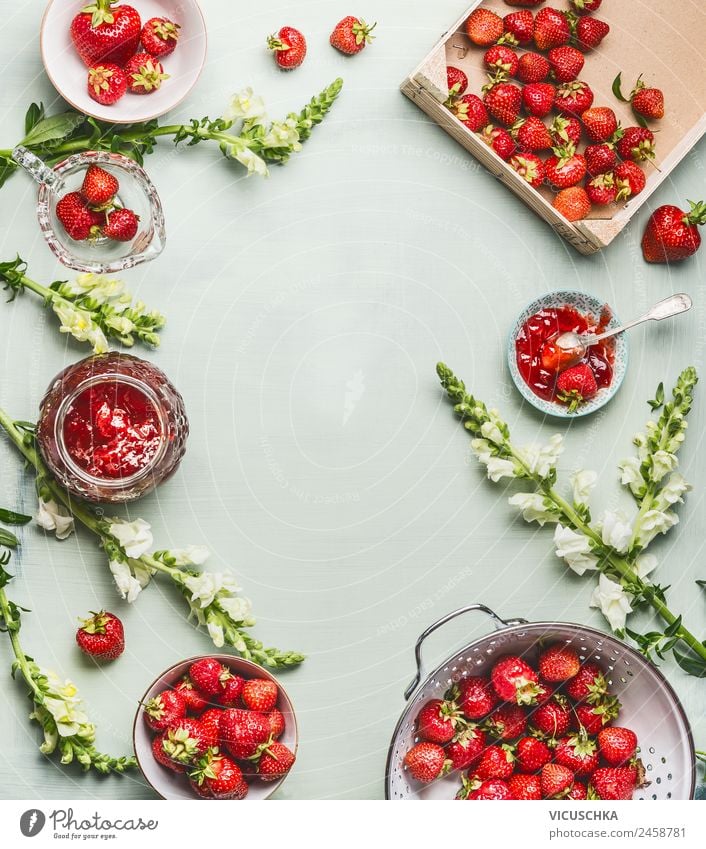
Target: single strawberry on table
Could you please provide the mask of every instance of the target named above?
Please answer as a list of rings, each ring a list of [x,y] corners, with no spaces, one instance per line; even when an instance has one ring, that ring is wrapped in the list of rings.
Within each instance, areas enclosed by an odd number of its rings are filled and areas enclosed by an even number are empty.
[[[556,194],[552,203],[553,207],[564,216],[567,220],[572,222],[584,219],[590,214],[592,207],[591,202],[584,188],[578,186],[574,186],[569,188],[563,189]]]
[[[508,162],[515,172],[533,187],[538,188],[543,184],[545,177],[545,166],[543,160],[535,154],[528,152],[524,152],[513,155]]]
[[[645,260],[652,263],[665,263],[682,261],[696,253],[702,243],[698,227],[706,223],[706,203],[689,201],[691,210],[686,212],[673,205],[664,205],[655,210],[648,221],[642,241],[642,249]]]
[[[593,371],[587,363],[581,363],[562,372],[559,376],[556,387],[558,400],[567,405],[569,413],[575,412],[582,404],[595,396],[599,390]]]
[[[283,26],[277,33],[270,36],[267,40],[267,47],[273,51],[276,63],[282,70],[292,70],[300,66],[304,61],[307,51],[307,45],[305,37],[298,29],[288,26]]]
[[[273,681],[266,679],[253,679],[246,680],[243,686],[241,697],[245,706],[252,711],[267,713],[276,707],[278,696],[278,690],[277,686]]]
[[[102,63],[111,63],[121,66],[125,64],[138,48],[142,32],[142,25],[139,13],[133,7],[126,4],[117,5],[116,0],[96,0],[82,9],[72,20],[70,31],[74,45],[82,61],[89,67]]]
[[[141,35],[141,44],[145,51],[156,58],[162,58],[171,54],[177,47],[181,26],[165,17],[155,17],[148,20],[143,27]]]
[[[158,91],[165,80],[169,79],[169,75],[165,73],[161,62],[147,53],[138,53],[129,60],[125,67],[128,89],[131,93],[143,95]]]
[[[159,732],[163,731],[186,716],[187,706],[182,693],[178,690],[163,690],[143,705],[145,720],[149,728]]]
[[[295,762],[296,758],[293,752],[285,745],[279,742],[271,742],[262,747],[260,753],[255,761],[257,765],[257,776],[263,781],[274,781],[283,777],[288,774]]]
[[[483,7],[479,7],[472,11],[465,23],[465,31],[467,36],[475,45],[487,47],[497,42],[503,34],[504,30],[504,26],[503,19],[493,12]]]
[[[119,101],[126,93],[128,86],[128,79],[124,69],[112,63],[103,63],[90,68],[88,73],[87,90],[90,97],[95,101],[103,105],[110,106]]]
[[[516,74],[518,79],[525,83],[535,83],[544,82],[550,73],[551,67],[548,60],[540,54],[531,52],[527,52],[520,57]]]
[[[93,612],[90,618],[83,620],[76,634],[76,640],[79,647],[84,653],[97,660],[115,660],[123,653],[125,646],[124,630],[123,625],[119,618],[107,611],[99,612]]]
[[[124,208],[117,208],[107,214],[107,222],[101,231],[102,235],[115,241],[126,242],[131,241],[135,236],[137,232],[139,224],[139,217],[131,210]]]
[[[334,48],[347,55],[354,55],[361,52],[375,37],[371,34],[377,24],[368,25],[365,21],[354,16],[347,16],[338,23],[332,32],[330,38],[330,43]]]
[[[522,103],[529,114],[541,118],[545,117],[551,112],[555,102],[556,90],[552,84],[539,82],[541,83],[531,83],[525,86],[522,90]]]
[[[87,203],[95,207],[100,207],[104,206],[112,201],[117,193],[119,188],[119,182],[115,176],[100,166],[92,165],[86,170],[80,192]]]
[[[414,779],[422,783],[430,783],[448,771],[450,765],[443,748],[436,744],[428,742],[422,742],[415,745],[405,756],[403,761],[404,765]]]
[[[72,192],[63,196],[56,205],[56,215],[69,237],[77,241],[83,241],[94,235],[93,229],[95,225],[94,219],[87,207],[84,199],[79,192]]]

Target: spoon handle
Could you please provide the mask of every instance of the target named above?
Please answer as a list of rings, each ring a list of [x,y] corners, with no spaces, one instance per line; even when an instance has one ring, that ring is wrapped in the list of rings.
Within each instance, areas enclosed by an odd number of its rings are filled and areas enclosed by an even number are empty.
[[[50,168],[38,157],[26,148],[20,145],[15,148],[12,152],[12,159],[29,174],[37,183],[47,185],[53,192],[59,192],[63,180],[54,170]]]
[[[633,321],[599,334],[595,334],[585,338],[585,344],[592,345],[599,341],[614,336],[640,324],[650,320],[660,321],[688,311],[692,306],[692,301],[689,295],[685,293],[679,293],[662,300],[656,304],[643,316]]]

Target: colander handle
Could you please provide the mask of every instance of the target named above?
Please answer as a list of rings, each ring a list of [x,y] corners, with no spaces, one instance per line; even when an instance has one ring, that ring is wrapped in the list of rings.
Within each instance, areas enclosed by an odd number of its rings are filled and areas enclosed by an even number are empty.
[[[476,603],[458,609],[446,615],[428,627],[418,638],[415,647],[415,658],[417,669],[415,677],[405,691],[404,695],[405,701],[409,699],[419,684],[422,678],[422,646],[425,639],[442,626],[461,615],[470,612],[479,611],[487,615],[493,622],[497,631],[515,625],[526,624],[526,620],[519,618],[504,620],[491,609],[485,605]]]

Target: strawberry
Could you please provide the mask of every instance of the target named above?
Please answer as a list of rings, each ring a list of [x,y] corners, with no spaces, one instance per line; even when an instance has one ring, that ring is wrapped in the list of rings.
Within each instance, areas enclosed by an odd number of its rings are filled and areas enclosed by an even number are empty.
[[[498,779],[492,779],[480,783],[472,793],[466,797],[470,800],[482,800],[486,801],[497,800],[510,800],[514,798],[512,793],[508,785],[505,781]]]
[[[593,371],[587,363],[581,363],[562,372],[557,381],[557,399],[568,406],[568,412],[575,412],[582,403],[590,399],[596,395],[598,388]]]
[[[132,210],[120,208],[108,213],[107,219],[107,223],[102,229],[102,234],[108,238],[116,241],[125,242],[131,241],[136,235],[139,223],[139,218]]]
[[[163,731],[186,716],[187,707],[183,697],[178,690],[165,690],[149,700],[144,705],[144,716],[148,727],[154,731]]]
[[[219,742],[218,735],[212,724],[204,724],[199,719],[185,717],[172,723],[164,733],[163,749],[170,758],[178,763],[186,765],[191,764],[206,753],[208,749],[216,748]]]
[[[638,770],[633,767],[611,767],[596,769],[590,778],[589,797],[604,800],[631,800],[637,785]]]
[[[561,738],[558,742],[555,749],[555,762],[569,768],[576,776],[588,775],[596,769],[599,763],[599,756],[595,741],[589,737],[583,730],[577,734]]]
[[[115,660],[123,653],[125,647],[124,630],[121,620],[110,612],[101,611],[97,613],[93,611],[91,617],[82,621],[81,627],[77,630],[76,637],[77,644],[83,652],[96,660]]]
[[[589,14],[597,11],[601,4],[602,0],[569,0],[576,14],[581,15]]]
[[[485,65],[492,71],[501,71],[509,76],[515,76],[518,69],[519,61],[518,57],[514,50],[504,45],[494,45],[485,52],[483,59]]]
[[[448,771],[450,765],[447,760],[444,749],[436,744],[428,742],[417,743],[405,756],[403,763],[413,778],[421,783],[430,783]]]
[[[108,62],[121,66],[125,64],[138,48],[142,31],[141,19],[137,11],[127,4],[116,6],[115,0],[96,0],[86,6],[73,18],[70,29],[71,38],[78,53],[85,65],[89,67]]]
[[[595,704],[580,704],[576,706],[574,716],[571,724],[579,730],[584,729],[588,734],[597,735],[602,728],[618,716],[620,705],[615,697],[606,697]]]
[[[192,789],[196,795],[203,799],[214,799],[207,785],[204,783],[200,785],[195,781],[189,778],[189,783]]]
[[[287,70],[292,70],[300,66],[304,61],[307,51],[307,44],[304,35],[297,29],[289,26],[281,27],[276,35],[271,35],[267,40],[267,47],[274,52],[275,61],[280,69]]]
[[[498,699],[490,684],[489,679],[477,676],[471,676],[461,681],[458,686],[458,695],[456,699],[465,717],[471,720],[478,720],[490,713],[497,703]]]
[[[131,93],[144,95],[157,91],[165,80],[169,79],[169,75],[165,73],[161,62],[147,53],[137,53],[125,66],[128,88]]]
[[[245,778],[243,778],[237,788],[233,792],[232,799],[236,800],[240,800],[245,799],[249,792],[249,786]]]
[[[517,78],[524,83],[537,83],[545,81],[549,74],[551,67],[547,59],[539,53],[527,52],[520,57],[517,70]]]
[[[224,682],[232,675],[220,662],[213,658],[209,657],[205,657],[194,662],[189,669],[189,677],[194,686],[205,696],[213,696],[222,691]]]
[[[241,697],[245,684],[245,680],[239,676],[233,675],[222,682],[221,691],[215,695],[215,699],[218,704],[224,707],[236,707],[241,705]]]
[[[480,757],[486,746],[486,737],[484,732],[476,726],[470,725],[463,729],[445,748],[446,758],[449,762],[451,770],[468,770]]]
[[[70,238],[79,241],[84,241],[93,235],[94,220],[86,206],[84,200],[79,192],[72,192],[63,196],[56,205],[56,215]]]
[[[449,92],[449,96],[452,97],[463,95],[466,91],[468,87],[468,77],[463,71],[453,66],[447,66],[447,81]]]
[[[185,765],[178,763],[170,758],[165,751],[163,744],[166,738],[165,733],[157,736],[153,739],[151,744],[153,757],[161,766],[178,773],[184,773],[186,768]]]
[[[542,769],[540,780],[542,794],[545,799],[552,799],[565,798],[570,791],[574,781],[574,774],[570,769],[562,765],[554,763],[548,763]]]
[[[570,726],[570,713],[567,701],[561,696],[555,695],[551,700],[540,706],[532,713],[530,720],[535,729],[547,738],[558,739],[566,734]]]
[[[635,163],[629,160],[622,163],[616,167],[614,173],[616,184],[618,190],[617,199],[622,200],[636,195],[643,191],[646,185],[646,178],[644,173],[640,167]]]
[[[223,712],[221,708],[209,708],[198,717],[199,721],[208,727],[209,731],[216,739],[220,739],[220,722]]]
[[[665,113],[664,98],[663,92],[659,89],[646,87],[639,79],[636,89],[633,93],[631,98],[633,110],[638,114],[653,120],[659,120],[663,118]]]
[[[270,724],[271,737],[276,740],[283,734],[286,726],[284,717],[282,713],[279,709],[276,708],[266,714]]]
[[[573,647],[565,644],[554,644],[540,654],[538,661],[539,674],[547,681],[556,683],[565,681],[575,676],[580,671],[580,661],[577,653]]]
[[[262,713],[238,709],[226,709],[221,717],[220,726],[221,740],[230,753],[237,759],[246,759],[252,757],[260,746],[269,740],[271,732],[269,718]]]
[[[594,95],[588,84],[582,81],[576,80],[562,85],[556,93],[555,106],[558,111],[562,114],[581,116],[587,110],[591,107],[594,99]]]
[[[500,699],[518,704],[530,705],[535,704],[539,693],[538,678],[537,673],[523,660],[519,657],[514,655],[508,655],[503,657],[494,664],[491,671],[491,681],[494,689]]]
[[[522,94],[522,101],[525,108],[530,114],[536,117],[542,118],[548,115],[551,111],[554,105],[556,93],[554,86],[548,83],[532,83],[523,87]]]
[[[645,260],[652,263],[675,262],[683,260],[696,253],[702,241],[697,227],[706,223],[706,203],[689,201],[691,208],[688,213],[672,205],[661,206],[653,213],[648,221],[642,241],[642,249]]]
[[[594,663],[589,662],[584,664],[576,676],[569,681],[566,687],[567,694],[576,702],[586,701],[590,704],[595,704],[609,694],[606,680],[600,667]]]
[[[355,55],[362,51],[374,38],[371,34],[377,24],[369,25],[362,19],[352,16],[347,16],[336,25],[330,37],[330,43],[334,48],[347,55]]]
[[[539,188],[543,184],[545,177],[545,166],[543,161],[537,155],[530,153],[520,153],[512,156],[509,161],[510,166],[526,181],[535,188]]]
[[[128,79],[122,68],[114,64],[104,63],[90,68],[88,73],[87,90],[90,97],[95,101],[103,105],[113,105],[125,95],[128,85]]]
[[[156,58],[162,58],[171,54],[176,48],[179,37],[180,25],[164,17],[155,17],[148,20],[143,27],[141,35],[141,45],[147,53]]]
[[[119,186],[118,180],[112,174],[100,167],[92,164],[86,171],[80,192],[87,203],[93,206],[99,207],[110,203],[118,192]]]
[[[276,707],[278,696],[278,690],[277,686],[273,681],[266,679],[257,679],[253,678],[245,682],[242,688],[242,700],[246,707],[251,710],[266,713],[272,710]]]
[[[485,726],[488,732],[496,739],[508,741],[516,738],[522,735],[525,731],[527,720],[524,710],[516,704],[504,704],[493,711],[486,721]]]
[[[220,754],[208,752],[206,756],[199,761],[195,770],[190,771],[189,777],[194,784],[206,786],[211,797],[217,799],[233,799],[243,780],[243,774],[239,766],[230,759]]]
[[[544,765],[552,760],[552,752],[545,742],[535,737],[528,736],[520,739],[517,743],[515,752],[517,764],[520,770],[525,773],[534,773],[539,771]]]
[[[545,164],[547,180],[558,189],[568,188],[577,185],[585,177],[587,168],[586,161],[582,154],[577,153],[573,145],[568,144],[562,147],[554,148],[554,155],[548,158]]]
[[[572,81],[578,78],[579,74],[583,68],[585,60],[583,54],[578,50],[572,46],[564,45],[564,46],[552,48],[548,54],[548,59],[554,79],[558,82],[562,83]]]
[[[592,142],[599,143],[608,141],[616,132],[618,128],[618,124],[616,116],[613,110],[608,107],[592,107],[582,113],[581,118],[586,134]]]
[[[571,31],[567,17],[562,11],[549,7],[545,7],[536,14],[534,25],[534,40],[537,47],[540,51],[545,51],[568,44],[571,37]]]
[[[637,162],[655,159],[655,136],[649,129],[641,127],[635,126],[624,129],[622,137],[617,141],[617,150],[620,157],[624,160],[631,160]]]
[[[454,702],[439,699],[435,699],[426,703],[421,709],[417,717],[418,734],[421,739],[443,745],[447,743],[453,738],[460,718],[460,714]]]
[[[208,700],[201,695],[195,687],[188,676],[184,676],[175,689],[183,698],[185,702],[187,711],[195,713],[200,713],[207,707]]]
[[[581,782],[575,780],[573,785],[566,797],[566,800],[577,801],[587,800],[588,796],[587,786]]]
[[[454,102],[452,110],[458,119],[469,129],[473,132],[478,132],[489,123],[489,118],[487,110],[482,100],[476,94],[466,94]]]
[[[586,183],[586,192],[592,204],[601,205],[608,205],[616,201],[618,192],[613,172],[606,172],[595,177]]]
[[[507,784],[512,794],[512,798],[516,800],[542,800],[541,781],[540,776],[527,774],[514,774],[508,780]]]
[[[475,775],[482,780],[496,778],[507,779],[514,771],[514,755],[512,747],[504,743],[502,746],[494,745],[489,746],[483,751],[475,770]]]
[[[524,9],[506,15],[503,19],[503,25],[505,32],[502,38],[502,42],[518,45],[526,44],[533,40],[534,32],[534,18],[531,11]]]
[[[492,86],[484,95],[484,104],[489,113],[500,123],[510,126],[515,123],[520,112],[522,101],[522,92],[520,88],[510,83],[500,82]]]
[[[516,149],[515,141],[507,130],[503,128],[495,127],[489,123],[482,131],[481,137],[505,162],[509,159]]]
[[[530,116],[521,123],[517,129],[516,136],[519,145],[523,150],[534,151],[548,150],[552,148],[552,140],[549,131],[544,123],[538,117]]]
[[[481,7],[475,9],[466,20],[465,25],[465,30],[468,37],[474,44],[487,47],[497,42],[503,34],[504,30],[503,19],[493,12],[485,8]]]
[[[598,744],[601,755],[606,762],[612,766],[621,766],[632,759],[636,754],[638,740],[634,732],[626,727],[611,726],[601,730],[598,735]]]
[[[587,145],[583,152],[586,159],[588,173],[594,176],[613,170],[618,164],[618,160],[614,145],[607,143],[600,143],[602,144]]]
[[[257,773],[261,780],[266,781],[272,781],[277,780],[288,774],[292,767],[295,761],[295,755],[284,744],[277,742],[271,742],[262,751],[257,762]]]
[[[608,35],[610,28],[608,24],[602,21],[592,17],[581,17],[578,21],[575,28],[574,34],[576,41],[581,49],[586,50],[594,49],[599,46],[603,39]]]
[[[552,140],[556,146],[562,146],[567,143],[577,146],[581,140],[582,128],[580,121],[575,117],[557,116],[553,121],[549,129]]]

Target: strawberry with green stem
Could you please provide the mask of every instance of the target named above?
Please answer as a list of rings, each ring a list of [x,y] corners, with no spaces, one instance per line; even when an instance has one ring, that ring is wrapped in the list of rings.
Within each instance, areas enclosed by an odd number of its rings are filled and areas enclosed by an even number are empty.
[[[534,17],[531,11],[527,9],[523,9],[510,13],[503,18],[503,22],[504,33],[497,43],[506,43],[514,46],[527,44],[533,40],[534,32]]]
[[[81,625],[77,631],[76,636],[77,643],[82,652],[96,660],[104,661],[117,659],[123,652],[125,648],[125,641],[123,624],[117,616],[104,610],[99,612],[92,612],[91,617],[81,621]]]
[[[239,766],[229,758],[210,749],[197,763],[195,768],[189,772],[189,777],[192,783],[206,788],[210,797],[217,799],[231,799],[236,796],[243,781],[243,774]]]
[[[142,26],[139,14],[133,7],[126,4],[117,5],[117,0],[96,0],[86,6],[73,18],[70,28],[70,33],[75,47],[82,60],[88,67],[107,62],[123,66],[137,50],[142,33]]]
[[[509,164],[517,174],[534,188],[538,188],[543,184],[546,174],[545,165],[542,159],[535,154],[528,152],[524,152],[513,155],[509,160]]]
[[[340,52],[351,56],[359,53],[376,37],[371,34],[376,27],[376,23],[369,25],[363,20],[353,16],[346,16],[336,25],[330,36],[330,44]]]
[[[554,148],[554,153],[545,162],[547,180],[558,189],[565,189],[576,185],[582,181],[586,174],[587,168],[586,160],[582,154],[578,153],[573,145],[568,144],[561,147]]]
[[[280,28],[277,34],[270,35],[267,41],[268,48],[273,51],[276,63],[283,70],[292,70],[300,67],[306,57],[307,45],[305,37],[298,29],[288,26]]]
[[[141,35],[141,45],[147,53],[156,58],[162,58],[171,54],[177,46],[181,29],[180,25],[164,17],[155,17],[148,20],[143,27]]]
[[[449,99],[451,100],[456,97],[464,95],[468,87],[468,77],[462,70],[454,66],[447,66],[447,83],[449,94]]]
[[[89,96],[95,101],[102,105],[111,106],[120,100],[125,94],[128,88],[128,77],[122,67],[109,63],[103,63],[91,67],[88,72],[87,89]]]
[[[147,53],[138,53],[129,60],[124,69],[127,79],[127,86],[129,91],[134,94],[143,95],[153,93],[160,89],[163,82],[171,77],[165,71],[159,60]]]
[[[685,211],[674,205],[661,206],[653,212],[647,223],[641,244],[643,255],[646,261],[652,263],[670,263],[683,261],[696,253],[701,245],[701,238],[698,228],[706,223],[706,203],[689,201],[690,211]]]
[[[659,120],[664,117],[665,109],[664,94],[661,89],[646,86],[640,74],[630,94],[626,99],[622,92],[622,71],[616,77],[612,85],[613,93],[618,100],[625,103],[630,103],[635,114],[644,126],[644,119]]]
[[[503,19],[490,10],[484,7],[480,7],[473,10],[465,22],[464,26],[466,34],[473,43],[479,46],[488,47],[493,44],[497,43],[502,36],[504,31],[504,26]]]
[[[448,772],[451,764],[447,759],[444,749],[436,744],[428,742],[420,742],[407,752],[403,760],[404,765],[414,779],[422,783],[430,783]]]
[[[598,386],[593,371],[587,363],[581,363],[567,369],[560,374],[556,385],[556,394],[557,400],[566,405],[569,413],[576,412],[582,404],[594,397],[598,391]]]

